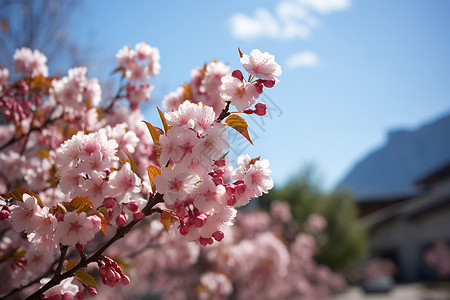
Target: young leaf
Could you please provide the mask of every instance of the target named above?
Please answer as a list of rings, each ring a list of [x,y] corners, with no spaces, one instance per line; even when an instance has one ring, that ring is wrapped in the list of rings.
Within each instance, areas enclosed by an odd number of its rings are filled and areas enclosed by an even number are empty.
[[[158,112],[162,122],[165,134],[167,134],[167,133],[170,128],[170,126],[168,126],[166,119],[163,112],[157,107]]]
[[[247,164],[246,169],[247,171],[251,166],[251,165],[255,164],[258,160],[259,161],[261,156],[258,156],[258,157],[251,159],[249,163]]]
[[[155,127],[150,123],[145,121],[141,121],[144,122],[146,124],[152,137],[153,141],[155,145],[159,145],[159,138],[161,134],[161,129]],[[157,130],[159,129],[159,131]]]
[[[171,224],[178,220],[178,218],[176,214],[173,210],[163,210],[163,211],[160,216],[161,217],[161,221],[163,224],[166,231],[167,233],[169,229]]]
[[[69,271],[75,267],[78,263],[78,262],[74,260],[67,261],[67,264],[65,265],[65,269],[68,271]]]
[[[239,47],[238,46],[238,51],[241,58],[243,57],[243,53],[241,51]]]
[[[225,118],[225,124],[231,127],[237,131],[242,135],[253,145],[253,143],[250,138],[248,130],[248,126],[245,120],[241,117],[237,115],[233,114],[234,115],[230,115],[226,120]]]
[[[41,208],[44,207],[43,203],[39,196],[33,192],[23,188],[18,188],[13,190],[8,193],[0,195],[2,197],[6,199],[8,199],[12,198],[17,201],[23,202],[23,195],[26,194],[27,194],[36,198],[38,204]]]
[[[131,163],[130,164],[131,169],[135,174],[136,172],[136,164],[130,153],[124,148],[120,150],[122,150],[127,156],[128,158],[127,162]]]
[[[94,204],[88,200],[88,196],[77,196],[70,201],[69,205],[79,212],[83,211],[86,207],[90,207],[90,208],[94,207]]]
[[[161,174],[161,169],[155,166],[151,165],[147,167],[148,174],[150,182],[152,188],[152,192],[154,193],[156,192],[156,188],[154,182],[154,178],[159,175]]]
[[[98,287],[96,282],[93,276],[86,272],[85,269],[80,269],[76,272],[75,273],[75,278],[76,278],[82,282],[89,286],[97,289]]]

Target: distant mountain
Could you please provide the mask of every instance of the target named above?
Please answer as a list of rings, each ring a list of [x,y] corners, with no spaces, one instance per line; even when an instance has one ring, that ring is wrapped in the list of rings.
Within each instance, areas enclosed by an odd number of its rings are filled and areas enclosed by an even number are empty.
[[[338,186],[339,189],[349,189],[355,193],[358,201],[362,201],[372,198],[382,198],[399,197],[414,193],[415,190],[414,181],[450,161],[450,114],[435,121],[425,125],[415,130],[396,130],[389,133],[387,143],[379,149],[372,152],[356,164]]]

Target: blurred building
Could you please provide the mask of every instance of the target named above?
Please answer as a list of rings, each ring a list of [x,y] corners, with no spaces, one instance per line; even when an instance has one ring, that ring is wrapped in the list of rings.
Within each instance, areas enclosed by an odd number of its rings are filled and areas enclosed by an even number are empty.
[[[396,279],[400,282],[409,282],[421,280],[431,280],[436,277],[425,263],[424,257],[426,250],[438,241],[450,242],[450,163],[447,163],[434,171],[419,178],[415,183],[418,188],[415,195],[387,199],[379,198],[359,203],[361,215],[360,223],[370,228],[369,238],[370,242],[370,257],[378,257],[389,258],[398,266],[398,273]]]

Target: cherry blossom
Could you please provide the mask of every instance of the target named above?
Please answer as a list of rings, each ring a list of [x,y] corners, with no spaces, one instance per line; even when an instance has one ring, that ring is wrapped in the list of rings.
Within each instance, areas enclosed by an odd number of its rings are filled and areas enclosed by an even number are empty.
[[[64,214],[64,219],[58,223],[55,233],[55,239],[59,242],[64,245],[74,245],[78,243],[83,245],[94,238],[95,233],[100,230],[101,222],[98,216],[94,215],[89,217],[83,212],[79,213],[74,211]]]
[[[242,111],[251,106],[255,103],[257,98],[258,98],[259,94],[254,84],[249,83],[241,80],[229,74],[221,78],[222,84],[221,89],[224,91],[219,95],[226,101],[230,101],[238,110]]]
[[[282,74],[281,68],[279,64],[275,62],[275,57],[267,52],[262,53],[259,49],[255,49],[251,51],[250,55],[243,54],[240,61],[245,70],[250,74],[257,78],[268,80],[274,80]]]

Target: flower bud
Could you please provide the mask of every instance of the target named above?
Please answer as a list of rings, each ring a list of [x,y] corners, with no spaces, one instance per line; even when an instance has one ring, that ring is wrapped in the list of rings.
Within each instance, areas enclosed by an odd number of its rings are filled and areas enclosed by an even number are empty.
[[[241,81],[243,81],[244,78],[242,72],[239,70],[234,70],[231,75],[231,76],[236,78],[240,80]]]
[[[259,83],[260,82],[255,82],[254,84],[256,89],[258,93],[258,94],[262,94],[263,92],[263,84]]]
[[[212,235],[215,240],[219,242],[224,238],[224,233],[221,231],[217,231],[212,234],[214,235]]]
[[[104,207],[108,209],[113,208],[115,206],[115,202],[114,198],[108,197],[109,198],[105,198],[103,202]]]
[[[259,115],[260,116],[264,116],[267,112],[267,107],[265,103],[257,103],[255,106],[255,114]]]
[[[120,227],[126,224],[127,220],[126,216],[122,213],[118,215],[116,219],[116,224]]]
[[[224,159],[220,159],[216,161],[215,160],[215,165],[219,167],[224,167],[226,164],[226,160]]]
[[[137,201],[135,200],[130,201],[127,205],[128,209],[133,212],[135,212],[139,209],[139,205]]]
[[[133,219],[135,220],[139,220],[145,217],[145,214],[141,211],[137,211],[133,213]]]

